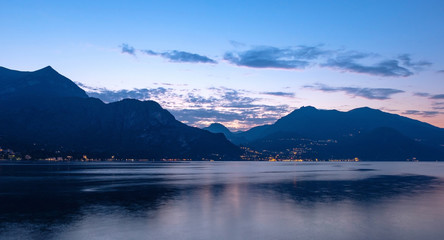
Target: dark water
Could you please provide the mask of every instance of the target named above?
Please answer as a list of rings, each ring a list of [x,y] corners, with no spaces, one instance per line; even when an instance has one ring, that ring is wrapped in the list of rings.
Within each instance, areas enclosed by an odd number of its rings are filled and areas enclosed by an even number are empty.
[[[178,163],[94,163],[48,164],[22,164],[0,163],[0,239],[185,239],[410,239],[444,239],[444,163],[411,163],[404,162],[358,163],[208,162]]]

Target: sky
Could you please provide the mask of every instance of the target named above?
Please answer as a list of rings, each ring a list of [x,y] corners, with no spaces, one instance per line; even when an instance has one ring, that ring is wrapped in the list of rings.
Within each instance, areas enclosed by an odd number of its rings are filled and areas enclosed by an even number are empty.
[[[0,66],[21,71],[33,71],[49,65],[78,84],[92,96],[110,102],[126,98],[157,101],[180,121],[196,127],[204,127],[213,122],[221,122],[233,131],[249,129],[254,126],[272,123],[281,117],[302,106],[313,106],[320,109],[334,109],[345,111],[366,106],[423,121],[444,128],[444,14],[444,1],[373,0],[347,1],[229,1],[36,1],[12,1],[0,1]]]

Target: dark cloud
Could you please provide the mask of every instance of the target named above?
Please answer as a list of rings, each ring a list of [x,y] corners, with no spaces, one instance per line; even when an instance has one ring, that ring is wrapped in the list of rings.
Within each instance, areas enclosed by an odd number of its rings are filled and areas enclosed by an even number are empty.
[[[237,41],[231,40],[230,43],[233,47],[238,48],[245,47],[248,46],[244,43],[239,42]]]
[[[217,103],[219,106],[231,108],[248,108],[253,107],[256,105],[252,103],[258,100],[261,100],[258,98],[253,98],[245,96],[245,93],[249,91],[242,90],[238,90],[229,88],[221,87],[217,88],[213,87],[212,88],[207,89],[212,91],[214,96],[217,96]]]
[[[430,99],[435,99],[436,100],[440,99],[444,99],[444,94],[436,94],[438,95],[434,95],[430,96]]]
[[[240,66],[256,68],[265,68],[288,69],[304,69],[310,64],[310,60],[313,60],[326,53],[326,52],[317,47],[305,46],[300,46],[296,48],[280,48],[268,46],[261,47],[256,47],[249,50],[238,52],[225,52],[224,59],[233,64]]]
[[[305,46],[282,48],[266,46],[256,47],[243,51],[230,51],[225,53],[224,59],[230,63],[240,66],[255,68],[297,69],[303,69],[318,64],[323,67],[329,67],[344,71],[387,77],[405,77],[413,75],[415,71],[419,71],[429,66],[433,63],[426,61],[414,61],[409,54],[404,54],[400,55],[396,58],[381,60],[375,62],[373,58],[380,58],[379,55],[353,51],[333,50],[324,50],[317,46]],[[320,59],[329,57],[326,61]],[[235,43],[234,47],[239,47]]]
[[[428,97],[429,99],[436,100],[444,99],[444,94],[436,94],[434,95],[429,93],[423,92],[416,92],[412,95],[423,97]]]
[[[253,104],[252,103],[259,99],[244,96],[240,91],[233,89],[224,89],[224,93],[221,98],[225,101],[228,102],[223,104],[223,106],[227,107],[244,108],[248,108],[253,106]]]
[[[261,94],[276,96],[290,97],[294,97],[295,95],[294,93],[290,92],[261,92]]]
[[[123,44],[119,47],[121,47],[121,53],[127,53],[127,54],[135,56],[136,55],[135,48],[127,44]]]
[[[416,92],[412,94],[415,96],[424,97],[429,97],[430,95],[430,93],[420,92]]]
[[[179,120],[186,122],[189,124],[196,125],[197,122],[204,121],[225,122],[229,122],[237,120],[242,120],[243,116],[239,113],[226,111],[217,110],[213,109],[200,108],[198,109],[179,109],[181,110],[173,109],[169,111]]]
[[[115,91],[102,88],[94,88],[87,91],[88,96],[101,99],[102,101],[107,103],[114,102],[129,98],[133,99],[146,100],[159,97],[159,96],[167,94],[168,90],[164,88],[161,87],[157,88],[146,89],[118,90]]]
[[[187,102],[197,104],[211,104],[216,103],[221,99],[214,98],[216,97],[211,97],[207,98],[193,93],[188,93],[186,100]]]
[[[438,71],[436,72],[438,73],[444,73],[444,70],[440,70]]]
[[[366,59],[372,56],[364,53],[350,52],[352,53],[340,54],[334,58],[328,59],[326,63],[325,63],[320,66],[329,67],[344,71],[387,77],[406,77],[414,74],[413,72],[405,66],[401,66],[401,62],[405,62],[406,60],[393,59],[381,61],[371,65],[369,65],[358,63],[358,60]]]
[[[206,127],[208,123],[215,122],[221,123],[227,125],[235,121],[239,124],[241,129],[248,129],[254,126],[266,124],[270,124],[289,112],[289,106],[287,105],[274,106],[262,105],[258,105],[254,108],[234,109],[209,109],[205,108],[189,109],[173,109],[169,110],[178,120],[197,127]]]
[[[156,56],[160,56],[173,62],[177,62],[198,63],[210,63],[214,64],[218,63],[214,60],[205,56],[187,52],[175,50],[163,52],[157,52],[150,50],[142,50],[140,51],[148,55]]]
[[[435,110],[444,110],[444,102],[436,102],[432,103],[432,108]]]
[[[303,86],[305,87],[303,88],[309,88],[325,92],[343,92],[349,95],[356,97],[356,96],[361,97],[372,100],[386,100],[391,98],[391,95],[399,93],[403,93],[404,91],[398,89],[386,88],[370,88],[348,87],[332,87],[320,84],[316,85]]]
[[[141,50],[141,52],[146,54],[149,55],[155,56],[160,55],[160,54],[151,50]]]
[[[418,71],[418,70],[422,70],[423,67],[431,66],[432,64],[431,62],[425,61],[419,61],[413,62],[409,54],[402,54],[404,55],[400,55],[398,58],[402,63],[404,66],[412,68]]]
[[[433,117],[439,114],[441,114],[440,112],[436,111],[424,111],[412,110],[408,110],[406,111],[405,111],[401,114],[412,115],[417,115],[425,117]]]
[[[328,67],[342,71],[367,74],[376,76],[391,77],[408,77],[428,66],[433,64],[427,61],[414,61],[409,54],[402,54],[395,58],[383,60],[373,60],[381,57],[378,55],[354,51],[336,50],[327,50],[317,46],[303,46],[281,48],[270,46],[264,46],[248,48],[246,44],[234,41],[229,41],[238,51],[229,51],[224,54],[223,59],[234,65],[255,68],[268,68],[292,70],[304,69],[308,67],[317,65],[323,67]],[[146,55],[157,56],[167,59],[172,62],[187,63],[204,63],[217,64],[217,61],[204,55],[177,50],[158,52],[151,50],[138,50]],[[135,56],[136,54],[136,49],[128,44],[121,44],[121,52]],[[242,51],[240,48],[247,49]]]

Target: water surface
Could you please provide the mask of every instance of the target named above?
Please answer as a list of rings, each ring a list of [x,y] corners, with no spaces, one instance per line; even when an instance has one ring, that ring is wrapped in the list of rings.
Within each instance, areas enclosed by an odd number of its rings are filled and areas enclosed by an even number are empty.
[[[266,162],[184,162],[180,163],[49,163],[26,164],[0,163],[0,239],[317,239],[444,239],[444,163],[396,162],[384,162],[332,163],[328,162],[308,163]]]

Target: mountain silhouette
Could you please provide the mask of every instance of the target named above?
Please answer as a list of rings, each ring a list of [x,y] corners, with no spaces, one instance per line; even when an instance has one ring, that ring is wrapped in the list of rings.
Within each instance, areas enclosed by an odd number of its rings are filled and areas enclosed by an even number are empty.
[[[366,160],[392,161],[395,160],[404,160],[408,159],[413,160],[414,157],[425,160],[444,160],[444,159],[439,159],[440,152],[429,146],[423,145],[404,135],[392,128],[387,128],[381,127],[356,137],[350,142],[345,142],[346,149],[355,156],[359,155],[361,159]]]
[[[236,133],[231,132],[229,129],[222,124],[218,123],[213,123],[209,126],[204,128],[203,129],[213,133],[220,133],[224,134],[227,139],[234,143],[238,143],[245,142],[248,140]]]
[[[433,126],[429,124],[401,116],[366,107],[354,109],[347,112],[343,112],[335,110],[320,110],[309,106],[297,109],[278,120],[274,124],[255,127],[245,132],[235,133],[230,132],[227,136],[233,143],[259,150],[264,150],[276,153],[295,152],[291,149],[306,149],[299,153],[298,157],[331,159],[350,158],[356,157],[367,160],[405,160],[409,159],[432,160],[444,160],[444,129]]]
[[[33,72],[26,72],[11,70],[0,66],[0,82],[1,86],[0,93],[0,99],[21,97],[25,98],[34,97],[73,97],[86,98],[89,96],[72,81],[55,71],[51,66],[49,66]]]
[[[0,146],[10,148],[17,152],[30,155],[34,158],[71,155],[77,158],[86,155],[91,158],[140,158],[154,159],[167,158],[190,158],[199,160],[203,158],[231,160],[239,158],[240,149],[226,139],[223,134],[216,134],[186,125],[178,121],[169,112],[153,101],[140,101],[132,99],[128,99],[107,104],[98,99],[88,97],[85,92],[69,79],[61,75],[49,66],[33,72],[23,72],[0,68],[0,104],[2,111],[0,118]]]
[[[232,134],[233,134],[229,129],[222,124],[218,123],[213,123],[209,126],[202,129],[215,133],[222,133],[226,135],[227,137]]]
[[[335,110],[319,110],[311,106],[309,107],[303,107],[294,111],[278,120],[273,125],[254,128],[241,134],[250,136],[253,133],[262,132],[250,140],[254,140],[265,137],[270,134],[280,132],[290,132],[302,137],[306,137],[316,139],[340,138],[352,135],[382,127],[392,128],[409,137],[421,142],[438,146],[444,144],[444,129],[439,128],[426,123],[397,115],[366,107],[354,109],[347,112],[343,112]]]

